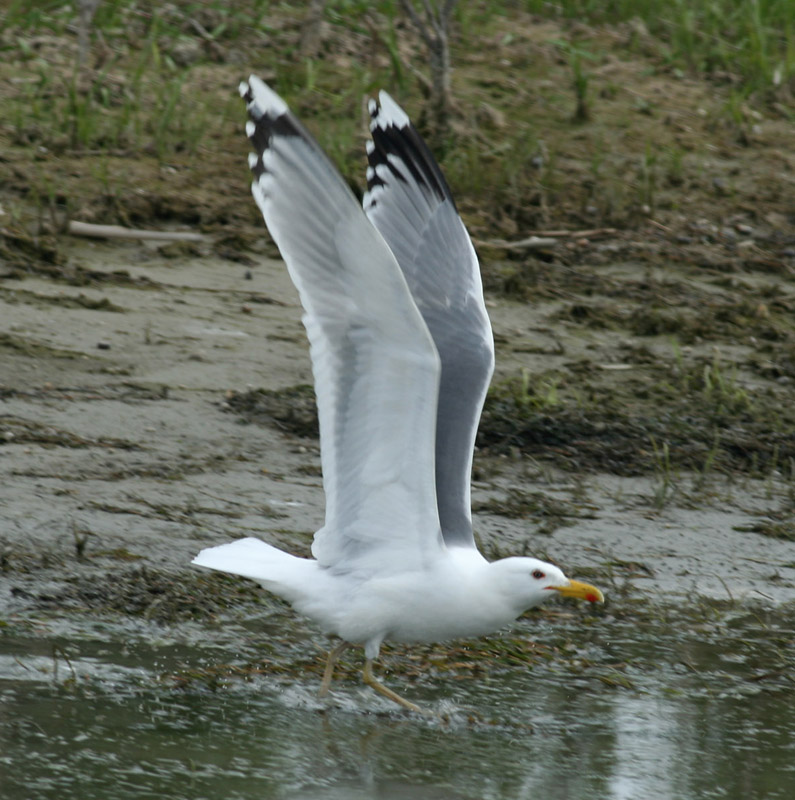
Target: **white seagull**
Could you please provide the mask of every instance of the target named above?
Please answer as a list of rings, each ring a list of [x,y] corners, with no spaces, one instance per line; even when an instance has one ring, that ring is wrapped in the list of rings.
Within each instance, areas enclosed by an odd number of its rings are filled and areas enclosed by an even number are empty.
[[[202,550],[192,564],[252,578],[342,641],[330,651],[319,693],[327,694],[336,660],[349,644],[365,647],[364,682],[409,710],[421,709],[377,681],[372,668],[383,641],[430,642],[483,635],[508,625],[526,610],[557,594],[601,603],[604,595],[594,586],[568,579],[557,566],[528,557],[509,557],[489,563],[478,551],[473,535],[470,504],[470,476],[477,426],[494,364],[494,348],[476,254],[439,166],[405,113],[385,91],[369,103],[372,141],[368,141],[367,189],[362,208],[334,166],[280,96],[254,75],[239,86],[250,116],[245,129],[255,151],[249,155],[253,194],[299,292],[310,346],[319,417],[322,467],[326,502],[325,524],[314,536],[311,559],[293,556],[253,537]]]

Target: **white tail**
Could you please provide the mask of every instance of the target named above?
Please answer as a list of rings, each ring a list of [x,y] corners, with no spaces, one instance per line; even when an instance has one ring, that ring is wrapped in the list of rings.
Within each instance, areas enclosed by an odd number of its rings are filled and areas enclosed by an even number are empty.
[[[295,572],[295,561],[303,561],[252,536],[232,542],[203,550],[191,561],[195,565],[234,574],[253,579],[263,584],[281,584],[285,578]]]

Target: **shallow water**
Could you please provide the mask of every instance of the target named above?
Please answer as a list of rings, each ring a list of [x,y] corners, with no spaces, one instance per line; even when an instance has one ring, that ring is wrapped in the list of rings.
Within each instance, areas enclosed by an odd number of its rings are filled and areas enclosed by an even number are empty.
[[[317,675],[255,675],[223,681],[213,691],[201,679],[178,683],[162,676],[232,661],[262,637],[264,631],[231,626],[222,632],[182,628],[177,637],[153,625],[129,628],[99,621],[78,625],[39,620],[7,625],[0,636],[0,796],[6,800],[49,798],[225,798],[386,798],[542,798],[546,800],[581,797],[636,800],[678,798],[792,798],[795,794],[795,657],[794,610],[707,609],[699,619],[683,619],[668,611],[638,619],[602,618],[587,626],[576,618],[525,620],[515,631],[547,646],[549,656],[530,666],[494,667],[477,679],[451,671],[412,683],[403,676],[386,676],[387,683],[443,716],[428,719],[398,711],[353,680],[338,680],[329,705],[316,700]],[[287,650],[310,646],[283,638]],[[267,635],[287,637],[289,630],[273,629]]]

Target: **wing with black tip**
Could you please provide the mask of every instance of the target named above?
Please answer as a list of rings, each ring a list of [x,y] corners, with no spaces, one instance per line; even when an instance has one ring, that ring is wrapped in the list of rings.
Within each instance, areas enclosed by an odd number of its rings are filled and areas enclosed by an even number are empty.
[[[254,75],[240,86],[250,114],[246,129],[254,150],[248,159],[255,178],[251,189],[300,295],[310,346],[320,420],[322,466],[327,508],[325,526],[314,536],[313,553],[321,564],[340,570],[364,569],[373,574],[421,567],[442,551],[434,479],[434,436],[440,366],[436,349],[393,254],[331,162],[278,95]]]
[[[473,546],[470,494],[471,469],[477,427],[494,366],[493,336],[485,306],[478,260],[447,183],[434,157],[404,112],[386,92],[379,93],[379,102],[370,101],[372,143],[368,142],[368,189],[363,202],[366,214],[386,240],[408,282],[413,298],[429,329],[442,362],[436,433],[436,485],[439,516],[446,544]]]

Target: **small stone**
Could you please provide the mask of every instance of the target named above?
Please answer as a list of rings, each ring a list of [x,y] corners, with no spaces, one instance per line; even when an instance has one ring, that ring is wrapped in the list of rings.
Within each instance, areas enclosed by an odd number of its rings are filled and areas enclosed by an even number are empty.
[[[170,56],[177,65],[184,67],[189,66],[199,61],[202,56],[202,48],[200,43],[194,39],[183,39],[175,43],[170,52]]]
[[[97,343],[97,348],[101,350],[109,350],[111,349],[111,345],[109,342],[105,341],[101,341]]]

